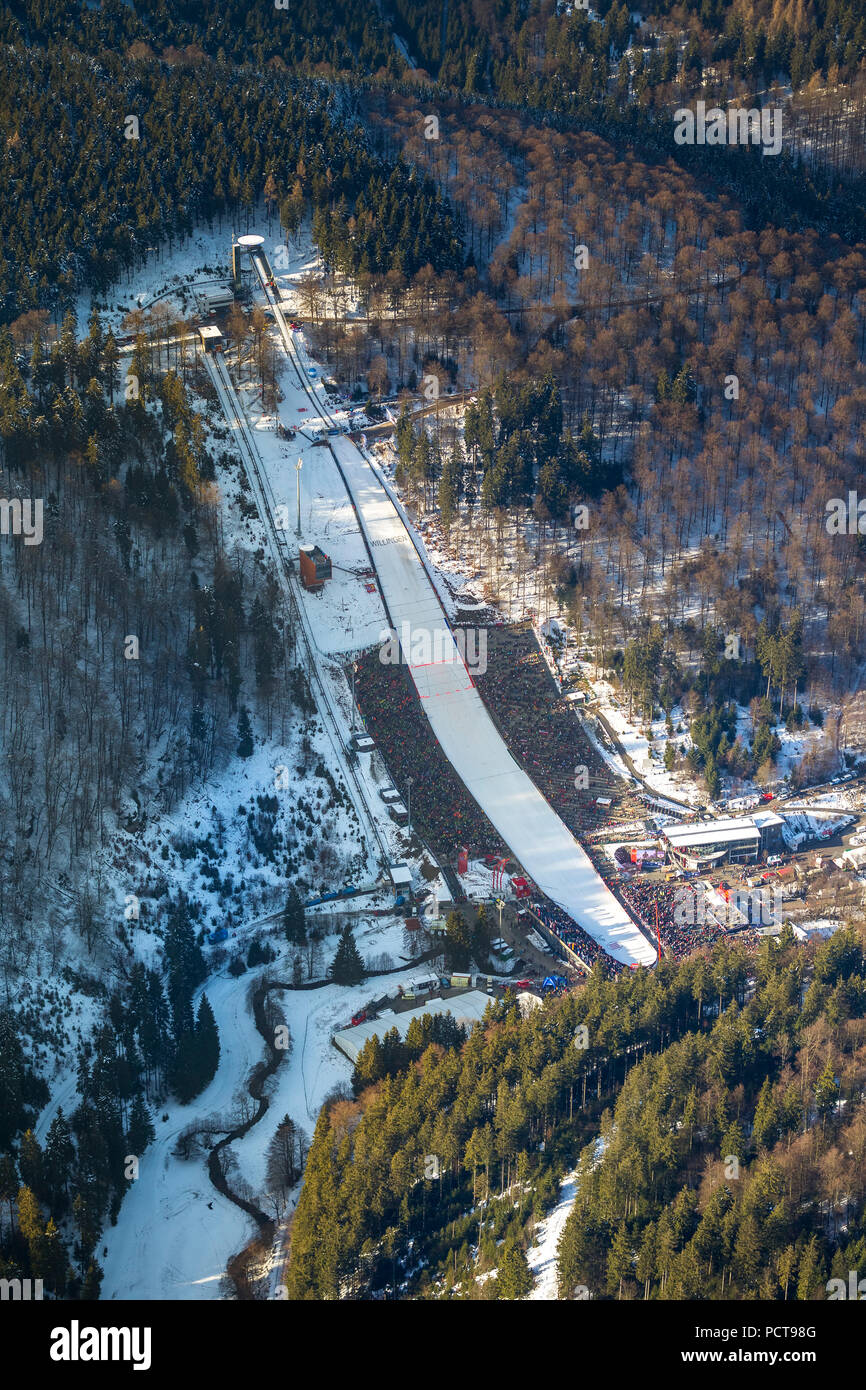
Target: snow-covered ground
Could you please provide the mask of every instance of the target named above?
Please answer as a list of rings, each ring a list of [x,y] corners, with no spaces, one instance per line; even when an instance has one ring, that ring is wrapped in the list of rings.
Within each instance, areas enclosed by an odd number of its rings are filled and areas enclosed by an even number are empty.
[[[527,1254],[528,1263],[534,1279],[534,1286],[527,1296],[527,1301],[555,1301],[558,1297],[557,1247],[575,1200],[577,1189],[577,1173],[574,1169],[561,1180],[558,1201],[546,1218],[539,1223],[536,1229],[536,1242]]]
[[[168,1102],[155,1117],[156,1138],[141,1158],[138,1179],[130,1184],[116,1225],[106,1229],[102,1299],[172,1300],[218,1298],[227,1259],[244,1245],[252,1231],[248,1216],[213,1189],[202,1157],[183,1160],[171,1156],[180,1132],[194,1119],[212,1115],[230,1116],[235,1093],[264,1050],[245,1000],[251,976],[226,976],[208,981],[205,991],[213,1008],[220,1036],[220,1064],[212,1082],[190,1107]]]
[[[476,801],[539,887],[612,954],[626,963],[651,964],[654,958],[651,948],[596,872],[583,850],[508,750],[483,703],[457,646],[425,567],[391,499],[371,465],[348,439],[336,438],[333,448],[375,557],[379,579],[408,668],[437,741]],[[421,634],[429,646],[417,658],[415,640]]]
[[[141,1159],[139,1178],[129,1186],[117,1225],[105,1233],[103,1299],[217,1299],[220,1295],[220,1280],[230,1256],[240,1250],[254,1232],[250,1218],[212,1188],[206,1169],[206,1154],[184,1159],[173,1156],[178,1135],[193,1121],[220,1115],[231,1129],[235,1101],[255,1063],[264,1056],[264,1047],[246,1002],[251,982],[263,973],[260,969],[235,979],[226,972],[204,985],[220,1034],[220,1064],[214,1080],[189,1107],[167,1102],[155,1117],[156,1139]],[[350,1081],[352,1066],[330,1043],[331,1035],[370,999],[416,978],[419,967],[410,965],[404,970],[351,988],[329,985],[318,989],[275,991],[275,997],[290,1029],[292,1048],[269,1085],[270,1106],[263,1119],[232,1147],[238,1161],[238,1172],[228,1178],[233,1189],[239,1178],[251,1187],[254,1201],[267,1210],[264,1192],[267,1144],[286,1112],[311,1135],[319,1108],[330,1089]],[[366,958],[388,949],[397,957],[399,944],[393,923],[381,921],[357,932],[356,941]],[[286,977],[289,949],[283,942],[280,958],[269,967],[274,978]],[[326,959],[334,953],[336,934],[325,942]]]
[[[301,528],[303,542],[325,542],[324,527],[339,508],[345,524],[333,526],[327,539],[334,577],[328,585],[328,607],[317,594],[302,597],[320,652],[334,642],[333,615],[340,611],[340,644],[348,651],[383,642],[391,624],[409,653],[408,667],[437,740],[472,795],[539,887],[619,960],[650,965],[655,957],[647,942],[593,868],[586,854],[509,752],[494,725],[458,651],[431,575],[407,528],[406,519],[369,459],[344,435],[333,439],[326,450],[298,436],[292,450],[300,456]],[[276,505],[292,515],[291,499],[299,484],[296,469],[290,465],[274,419],[257,418],[256,439]],[[301,372],[289,362],[281,374],[279,415],[284,425],[296,424],[300,409],[312,406],[306,386],[311,359],[296,335],[295,350]],[[345,509],[347,487],[379,576],[376,582],[357,574],[360,533],[352,535]],[[311,388],[322,405],[325,392],[319,376]],[[427,644],[418,656],[415,637]],[[328,462],[332,450],[340,469]]]
[[[597,708],[607,721],[640,776],[653,791],[677,801],[696,806],[702,801],[703,795],[697,783],[682,772],[669,772],[664,768],[663,759],[665,745],[669,737],[678,747],[691,745],[687,732],[668,736],[664,718],[653,720],[647,728],[642,728],[629,719],[610,683],[602,679],[590,680],[591,687],[598,700]],[[675,731],[683,720],[682,708],[674,707],[671,717]],[[651,742],[646,735],[648,731],[652,735]],[[594,668],[586,667],[587,673]]]

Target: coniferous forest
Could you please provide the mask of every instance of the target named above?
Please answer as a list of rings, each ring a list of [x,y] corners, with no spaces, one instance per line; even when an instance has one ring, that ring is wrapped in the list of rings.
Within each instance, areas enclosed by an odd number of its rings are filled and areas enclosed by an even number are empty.
[[[577,1197],[559,1246],[559,1297],[567,1299],[807,1299],[822,1296],[826,1281],[862,1264],[866,1234],[862,1219],[866,1130],[860,1109],[866,1084],[866,963],[862,939],[854,930],[836,935],[807,961],[790,934],[769,942],[753,960],[732,945],[652,973],[607,980],[597,971],[582,990],[522,1019],[514,1006],[493,1006],[488,1024],[465,1041],[410,1033],[402,1046],[396,1035],[365,1045],[352,1078],[356,1097],[333,1100],[319,1115],[292,1237],[289,1296],[310,1299],[376,1296],[514,1298],[534,1225],[551,1205],[564,1161],[575,1158]]]

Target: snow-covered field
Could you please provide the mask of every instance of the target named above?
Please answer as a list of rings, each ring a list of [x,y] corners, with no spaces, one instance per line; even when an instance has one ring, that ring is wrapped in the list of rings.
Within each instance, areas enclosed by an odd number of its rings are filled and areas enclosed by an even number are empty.
[[[203,987],[213,1007],[220,1035],[220,1064],[214,1080],[189,1107],[168,1102],[155,1117],[156,1139],[141,1159],[138,1181],[131,1183],[116,1226],[105,1234],[103,1299],[214,1299],[220,1297],[220,1281],[228,1260],[253,1235],[253,1223],[243,1212],[214,1190],[207,1175],[205,1154],[183,1159],[172,1155],[179,1135],[191,1122],[215,1115],[226,1119],[225,1129],[232,1128],[236,1100],[252,1068],[265,1054],[246,1001],[251,982],[264,972],[258,969],[236,979],[224,972]],[[259,1206],[268,1209],[263,1193],[267,1144],[286,1112],[311,1135],[319,1108],[328,1092],[351,1077],[351,1064],[331,1045],[330,1038],[369,998],[406,984],[417,975],[417,965],[404,970],[352,988],[328,985],[318,989],[274,992],[288,1024],[293,1046],[269,1084],[270,1107],[261,1121],[233,1146],[239,1170],[228,1178],[233,1189],[239,1179],[249,1185]],[[394,925],[384,920],[357,933],[358,946],[366,957],[389,949],[396,957],[399,947]],[[289,948],[282,942],[280,957],[268,967],[274,979],[287,977]],[[325,959],[330,958],[337,944],[335,935],[325,941]]]
[[[577,1196],[579,1168],[575,1167],[561,1179],[559,1200],[544,1220],[538,1223],[535,1243],[527,1254],[528,1263],[534,1277],[534,1287],[527,1296],[528,1301],[545,1301],[556,1300],[558,1296],[558,1282],[557,1259],[559,1242]],[[596,1167],[601,1160],[607,1143],[606,1137],[598,1134],[593,1142],[592,1168]]]
[[[220,1064],[214,1079],[192,1106],[169,1103],[155,1117],[156,1138],[141,1158],[138,1180],[132,1183],[123,1202],[117,1226],[105,1232],[103,1299],[179,1300],[220,1297],[220,1281],[230,1255],[241,1248],[252,1232],[248,1216],[213,1189],[202,1158],[183,1160],[171,1156],[179,1134],[194,1118],[217,1114],[228,1116],[239,1085],[262,1054],[262,1044],[245,1001],[250,975],[235,979],[227,975],[208,981],[205,991],[213,1008],[220,1036]]]

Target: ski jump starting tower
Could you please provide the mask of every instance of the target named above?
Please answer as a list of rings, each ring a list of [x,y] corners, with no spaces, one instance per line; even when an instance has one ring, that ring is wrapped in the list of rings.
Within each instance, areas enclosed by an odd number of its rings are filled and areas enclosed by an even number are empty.
[[[253,262],[254,255],[263,255],[264,236],[256,234],[248,234],[232,239],[231,258],[232,279],[238,289],[245,284],[250,284],[255,278],[256,274]]]

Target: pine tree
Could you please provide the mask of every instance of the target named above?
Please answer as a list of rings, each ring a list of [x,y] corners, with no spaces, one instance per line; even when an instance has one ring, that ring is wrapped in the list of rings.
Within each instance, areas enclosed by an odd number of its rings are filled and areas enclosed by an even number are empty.
[[[508,1241],[505,1246],[500,1261],[496,1284],[496,1294],[499,1299],[515,1300],[523,1298],[531,1289],[533,1285],[532,1274],[525,1254],[521,1247],[512,1241]]]
[[[621,1297],[623,1280],[630,1275],[632,1267],[632,1248],[625,1223],[621,1222],[617,1229],[612,1240],[607,1262],[607,1289],[609,1293],[615,1293],[617,1298]]]
[[[130,1115],[127,1137],[130,1152],[138,1157],[142,1154],[155,1137],[155,1131],[149,1110],[142,1095],[137,1094],[133,1103]]]
[[[342,931],[337,950],[329,971],[329,976],[333,982],[343,985],[356,985],[364,979],[366,973],[363,960],[358,950],[350,924],[346,923]]]
[[[213,1078],[219,1065],[220,1049],[218,1029],[213,1012],[206,995],[203,994],[200,1001],[196,1021],[196,1038],[198,1058],[199,1091],[204,1089]]]
[[[57,1299],[64,1296],[69,1261],[67,1251],[53,1217],[48,1220],[43,1236],[41,1252],[41,1269],[37,1277],[43,1277],[48,1287]]]
[[[771,1148],[779,1136],[779,1110],[773,1094],[773,1089],[769,1078],[765,1078],[759,1096],[753,1123],[753,1138],[758,1148]]]
[[[14,1228],[14,1219],[13,1204],[21,1185],[18,1175],[14,1158],[12,1154],[5,1152],[0,1156],[0,1202],[7,1202],[9,1209],[10,1227]]]
[[[800,1260],[797,1288],[797,1300],[806,1301],[813,1299],[818,1291],[825,1282],[825,1274],[823,1262],[821,1258],[817,1237],[813,1235],[805,1247]]]
[[[95,1260],[90,1260],[82,1286],[80,1298],[84,1301],[98,1301],[103,1277],[103,1271],[101,1267]]]
[[[365,1087],[381,1079],[385,1074],[384,1062],[382,1045],[377,1034],[367,1039],[357,1056],[352,1077],[352,1086],[355,1094],[359,1094]]]
[[[53,1215],[62,1216],[67,1208],[69,1183],[76,1155],[68,1123],[60,1107],[51,1124],[47,1135],[43,1166],[44,1170],[46,1197]]]
[[[240,710],[237,725],[238,742],[237,755],[241,758],[246,759],[253,755],[254,745],[250,717],[246,707],[242,706]]]
[[[456,911],[452,911],[449,915],[446,923],[445,944],[445,953],[451,970],[462,971],[469,967],[470,959],[471,941],[470,932],[462,915]]]
[[[636,1277],[643,1286],[644,1298],[648,1298],[652,1281],[656,1274],[656,1231],[655,1222],[649,1221],[644,1229],[636,1265]]]
[[[18,1165],[23,1185],[31,1190],[41,1198],[45,1189],[43,1154],[38,1141],[32,1130],[28,1128],[22,1137],[19,1150]]]
[[[306,930],[305,913],[302,901],[296,886],[292,884],[289,888],[287,899],[283,914],[283,925],[287,941],[296,944],[300,944],[306,941]]]
[[[33,1191],[25,1185],[19,1189],[17,1200],[19,1229],[27,1242],[30,1254],[31,1266],[35,1268],[41,1263],[44,1228],[43,1216]]]
[[[783,1295],[783,1300],[787,1301],[789,1285],[797,1268],[798,1255],[795,1245],[788,1245],[778,1257],[777,1268],[777,1279]]]
[[[170,1080],[172,1089],[181,1104],[187,1104],[200,1093],[199,1076],[199,1056],[195,1031],[181,1033],[177,1042]]]
[[[838,1096],[838,1088],[834,1070],[831,1059],[828,1057],[822,1072],[814,1087],[816,1102],[816,1107],[824,1122],[828,1116],[835,1110]]]
[[[26,1122],[27,1110],[25,1098],[26,1070],[22,1046],[15,1023],[10,1013],[5,1010],[0,1013],[0,1146],[8,1147]]]

